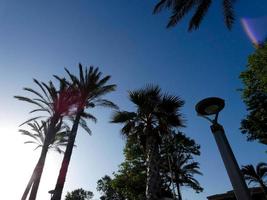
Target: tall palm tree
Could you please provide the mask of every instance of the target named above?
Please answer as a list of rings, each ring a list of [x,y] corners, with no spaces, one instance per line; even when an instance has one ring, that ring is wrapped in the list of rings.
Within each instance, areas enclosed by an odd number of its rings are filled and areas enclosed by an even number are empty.
[[[106,85],[110,78],[110,76],[101,77],[102,75],[98,68],[91,67],[84,70],[81,64],[79,64],[79,78],[69,72],[67,69],[65,69],[71,80],[70,86],[76,91],[79,98],[76,114],[70,134],[68,142],[62,163],[55,188],[55,191],[52,200],[60,200],[61,198],[64,185],[67,173],[68,168],[70,161],[74,144],[78,129],[78,126],[81,120],[86,119],[90,119],[96,122],[96,118],[89,113],[85,111],[88,108],[92,108],[96,106],[101,106],[113,108],[118,108],[115,104],[108,100],[103,98],[104,95],[115,90],[116,84]]]
[[[34,179],[31,179],[31,184],[32,190],[29,199],[31,200],[35,200],[39,186],[44,166],[47,153],[50,145],[52,141],[54,141],[55,136],[62,124],[62,120],[64,116],[71,115],[72,112],[75,106],[76,100],[76,95],[73,95],[74,91],[63,82],[64,81],[60,82],[60,87],[58,91],[51,81],[47,84],[37,81],[35,78],[34,81],[42,92],[43,94],[37,91],[30,88],[24,88],[25,91],[30,92],[31,95],[35,96],[32,98],[21,96],[15,96],[16,99],[30,103],[38,107],[30,112],[31,113],[40,112],[44,112],[48,113],[47,120],[48,125],[46,136],[43,144],[41,153],[40,157],[36,166],[35,172]],[[27,187],[21,200],[26,200],[29,190],[28,192]],[[40,118],[42,116],[38,116],[30,119],[23,123],[24,124],[36,119]]]
[[[159,192],[160,190],[159,163],[159,144],[160,144],[162,135],[169,133],[168,129],[175,127],[179,127],[184,125],[179,112],[184,102],[177,97],[161,93],[161,89],[157,86],[147,86],[146,88],[134,91],[129,93],[130,102],[134,103],[136,109],[135,112],[121,111],[115,112],[111,122],[116,123],[123,123],[122,134],[128,137],[136,137],[142,145],[146,156],[147,177],[146,186],[146,196],[147,200],[156,200],[160,196]]]
[[[153,14],[158,13],[163,10],[165,9],[167,10],[171,10],[172,14],[167,25],[167,28],[173,27],[184,18],[185,15],[193,9],[195,9],[194,13],[190,20],[188,30],[191,31],[199,28],[199,26],[202,21],[204,17],[207,13],[210,6],[212,2],[212,0],[159,0],[159,1],[154,8]],[[234,14],[233,5],[236,0],[221,0],[222,4],[224,19],[225,24],[229,30],[230,29],[231,29],[235,19]]]
[[[49,124],[43,120],[40,125],[35,119],[33,122],[28,122],[27,124],[31,129],[31,131],[23,129],[19,129],[19,132],[23,135],[30,137],[30,140],[29,140],[23,143],[27,144],[35,144],[36,146],[35,150],[39,148],[42,148],[44,145],[45,138],[48,132]],[[49,149],[57,151],[59,153],[63,153],[63,151],[61,148],[66,146],[67,144],[67,137],[68,137],[66,133],[68,131],[68,127],[64,126],[65,127],[62,126],[58,132],[57,131],[56,135],[51,142],[50,146],[49,144]],[[38,167],[38,162],[34,169],[34,170],[25,190],[22,199],[26,199],[28,193],[31,188],[33,182],[36,175],[36,171]]]
[[[267,173],[267,163],[260,162],[256,167],[256,169],[255,169],[252,164],[243,166],[241,170],[244,176],[245,180],[249,181],[248,182],[248,184],[255,183],[259,184],[261,187],[264,193],[266,198],[267,198],[267,187],[265,182],[264,179],[266,177]]]

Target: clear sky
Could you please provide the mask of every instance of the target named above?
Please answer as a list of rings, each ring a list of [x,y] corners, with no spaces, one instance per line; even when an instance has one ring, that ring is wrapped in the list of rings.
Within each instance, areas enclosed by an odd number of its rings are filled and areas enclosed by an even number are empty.
[[[215,1],[199,30],[191,33],[187,32],[187,18],[175,28],[167,30],[165,26],[167,22],[168,14],[164,13],[155,16],[151,14],[155,0],[111,0],[107,1],[89,0],[48,0],[44,1],[36,0],[0,0],[0,102],[0,132],[1,136],[0,155],[1,162],[0,169],[0,181],[1,199],[16,200],[20,198],[39,155],[40,151],[34,151],[32,146],[23,144],[25,138],[18,133],[18,125],[30,117],[28,113],[33,107],[14,99],[13,95],[26,94],[21,90],[25,86],[35,87],[32,81],[33,77],[43,81],[51,79],[53,74],[64,76],[64,66],[76,73],[78,64],[99,66],[104,74],[112,76],[111,82],[116,83],[118,87],[117,91],[108,96],[123,109],[130,110],[132,106],[127,99],[127,91],[139,88],[149,83],[159,84],[163,90],[182,97],[186,103],[182,111],[187,121],[187,128],[183,129],[186,134],[196,140],[201,146],[201,155],[199,159],[203,176],[196,177],[205,189],[203,193],[195,194],[191,189],[183,189],[182,193],[185,200],[190,200],[194,199],[203,200],[209,195],[225,192],[231,189],[230,183],[212,135],[207,122],[196,116],[194,109],[195,104],[201,99],[209,96],[218,96],[225,99],[227,105],[221,114],[220,121],[225,127],[226,133],[240,166],[249,163],[255,164],[261,161],[266,161],[265,147],[255,142],[247,142],[245,136],[239,132],[240,121],[246,112],[237,89],[241,87],[241,83],[238,77],[241,71],[246,68],[247,56],[254,50],[240,23],[240,19],[244,17],[250,18],[266,16],[267,10],[267,2],[263,0],[249,0],[237,1],[235,6],[237,18],[232,31],[227,31],[223,23],[220,1]],[[64,192],[82,187],[95,193],[97,199],[96,181],[106,174],[111,174],[123,160],[122,150],[124,145],[124,141],[119,132],[120,126],[107,123],[112,115],[110,110],[98,109],[94,112],[99,121],[96,125],[89,123],[93,132],[93,136],[88,136],[84,131],[79,131],[76,143],[78,147],[74,151],[65,186]],[[53,189],[62,157],[51,151],[48,156],[45,171],[40,186],[38,200],[45,200],[49,198],[47,191]]]

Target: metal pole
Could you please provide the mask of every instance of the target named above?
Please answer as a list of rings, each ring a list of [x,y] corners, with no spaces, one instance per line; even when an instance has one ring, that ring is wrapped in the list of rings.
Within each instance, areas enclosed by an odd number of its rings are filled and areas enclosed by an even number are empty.
[[[211,130],[214,136],[223,161],[227,172],[229,177],[237,200],[251,200],[250,192],[249,191],[245,182],[243,175],[242,175],[237,162],[231,148],[226,136],[223,127],[219,124],[214,122],[212,126],[211,124]]]

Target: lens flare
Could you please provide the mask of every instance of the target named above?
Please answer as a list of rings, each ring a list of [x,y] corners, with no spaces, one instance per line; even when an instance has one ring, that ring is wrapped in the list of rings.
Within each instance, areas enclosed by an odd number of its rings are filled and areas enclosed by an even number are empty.
[[[263,16],[265,17],[253,18],[243,18],[241,19],[241,23],[244,29],[244,30],[254,45],[258,46],[264,42],[267,38],[267,16]]]

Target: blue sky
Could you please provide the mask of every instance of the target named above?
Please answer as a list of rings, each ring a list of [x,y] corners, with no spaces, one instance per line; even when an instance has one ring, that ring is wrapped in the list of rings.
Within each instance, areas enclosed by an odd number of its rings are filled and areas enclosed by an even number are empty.
[[[191,189],[183,189],[182,192],[185,200],[197,199],[204,200],[206,196],[231,190],[231,186],[207,122],[196,116],[194,109],[195,104],[201,99],[209,96],[218,96],[225,99],[226,105],[220,116],[221,123],[225,126],[226,133],[240,166],[249,163],[255,164],[266,159],[265,147],[255,142],[246,142],[246,138],[239,131],[240,121],[246,112],[237,89],[242,86],[238,77],[241,71],[246,68],[247,56],[255,50],[240,24],[240,18],[261,17],[267,14],[267,2],[259,0],[253,2],[248,0],[238,1],[235,6],[237,18],[232,31],[228,31],[224,25],[219,1],[214,2],[203,22],[199,30],[191,33],[187,32],[187,16],[179,25],[172,29],[165,29],[168,17],[167,12],[156,15],[151,14],[156,1],[122,0],[101,1],[91,0],[48,0],[44,1],[36,0],[0,0],[0,102],[0,132],[3,136],[4,145],[0,146],[0,156],[3,163],[0,167],[1,178],[0,183],[1,189],[9,199],[19,199],[39,155],[39,151],[33,152],[31,146],[23,145],[24,138],[18,132],[18,125],[31,116],[27,113],[32,107],[16,100],[12,96],[19,94],[26,94],[21,90],[25,86],[35,87],[32,82],[32,77],[45,81],[51,80],[53,74],[64,76],[64,66],[76,73],[79,61],[84,65],[97,65],[104,74],[112,76],[111,82],[116,83],[118,87],[117,91],[108,96],[123,109],[130,110],[132,106],[127,98],[127,91],[139,88],[149,83],[159,84],[164,91],[180,96],[186,103],[182,111],[187,121],[187,128],[183,129],[186,134],[196,140],[201,146],[201,155],[198,159],[201,165],[201,170],[204,175],[198,178],[205,190],[200,194],[195,194]],[[65,192],[81,187],[95,192],[97,199],[98,195],[95,190],[96,181],[106,174],[111,174],[123,160],[122,152],[124,141],[119,132],[120,126],[108,123],[111,115],[111,110],[98,109],[92,112],[98,117],[98,124],[89,123],[93,133],[92,137],[80,130],[76,143],[78,147],[74,151],[65,187]],[[50,152],[41,185],[38,200],[48,199],[48,190],[53,189],[62,157]]]

